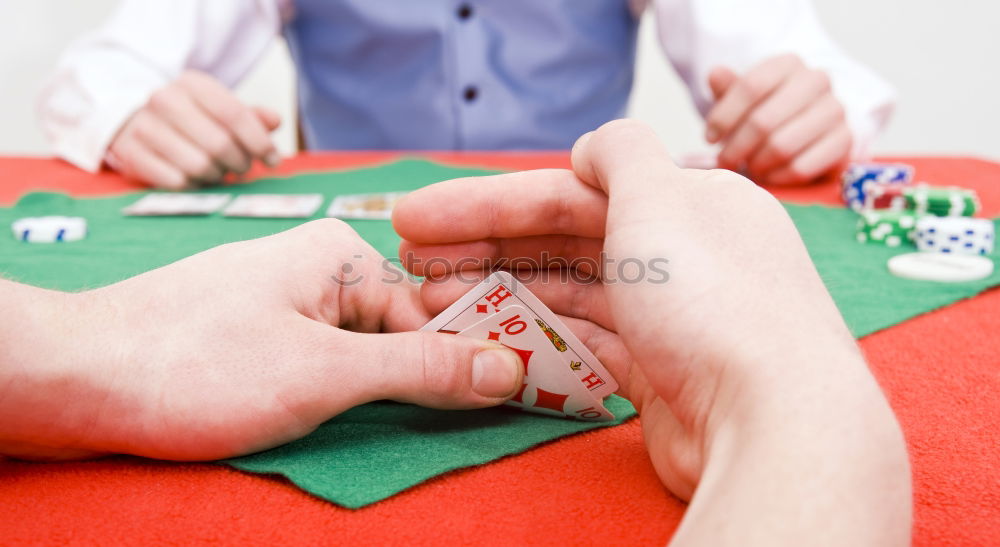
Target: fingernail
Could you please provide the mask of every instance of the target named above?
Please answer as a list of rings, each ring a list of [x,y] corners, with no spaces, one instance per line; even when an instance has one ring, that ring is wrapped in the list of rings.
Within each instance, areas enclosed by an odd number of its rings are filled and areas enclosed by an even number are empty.
[[[510,396],[518,386],[516,385],[520,365],[515,355],[511,351],[503,349],[489,349],[480,351],[474,357],[472,369],[472,385],[475,392],[484,397],[495,398],[501,398]]]
[[[711,143],[715,143],[718,138],[718,131],[713,127],[709,127],[706,132],[706,140]]]
[[[280,163],[280,156],[277,152],[273,151],[265,155],[264,161],[267,166],[271,168],[277,167]]]

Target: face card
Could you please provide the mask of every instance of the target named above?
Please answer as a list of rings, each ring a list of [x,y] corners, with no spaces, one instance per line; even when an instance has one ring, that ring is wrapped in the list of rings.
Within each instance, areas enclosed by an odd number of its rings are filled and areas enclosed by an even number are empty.
[[[529,312],[520,306],[509,306],[459,333],[457,335],[493,341],[502,344],[519,354],[525,367],[524,382],[519,392],[506,404],[532,412],[591,421],[613,420],[614,416],[603,406],[602,402],[587,390],[552,345]]]
[[[324,197],[320,194],[246,194],[237,197],[232,203],[223,210],[223,215],[230,217],[294,218],[303,218],[312,216],[322,204]]]
[[[151,193],[144,196],[132,204],[122,209],[122,214],[130,216],[187,216],[208,215],[214,213],[226,204],[230,199],[230,194],[214,193]]]
[[[339,196],[334,199],[327,211],[327,216],[343,219],[357,219],[390,220],[394,206],[408,192],[392,192],[386,193],[343,195]]]
[[[519,306],[528,311],[557,352],[585,387],[598,399],[602,399],[618,389],[618,384],[598,359],[563,323],[557,316],[525,287],[507,272],[500,271],[493,274],[421,328],[422,331],[457,333],[490,316],[510,306]]]

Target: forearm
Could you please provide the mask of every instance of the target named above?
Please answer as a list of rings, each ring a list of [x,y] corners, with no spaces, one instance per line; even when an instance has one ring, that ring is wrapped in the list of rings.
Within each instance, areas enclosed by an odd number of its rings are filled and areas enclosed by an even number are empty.
[[[911,520],[910,472],[903,437],[891,410],[861,358],[833,350],[826,363],[793,364],[781,374],[745,388],[711,434],[705,468],[687,514],[674,539],[675,544],[901,545],[909,543]]]
[[[0,454],[43,460],[51,456],[70,457],[88,454],[87,446],[101,401],[107,397],[111,379],[106,375],[107,369],[96,365],[96,349],[102,342],[97,336],[100,331],[89,296],[50,291],[0,279],[0,295],[5,313],[0,318]]]

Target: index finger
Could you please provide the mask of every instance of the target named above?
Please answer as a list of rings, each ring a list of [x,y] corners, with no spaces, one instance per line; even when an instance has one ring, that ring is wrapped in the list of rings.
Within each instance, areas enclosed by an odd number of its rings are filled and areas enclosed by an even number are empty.
[[[802,66],[801,61],[794,55],[784,55],[765,61],[752,69],[730,87],[723,97],[711,109],[706,119],[708,140],[712,142],[728,137],[753,107],[772,94],[791,72]]]
[[[183,76],[183,84],[193,91],[194,100],[222,125],[229,130],[243,148],[252,156],[270,162],[278,155],[268,130],[253,109],[245,105],[231,92],[221,84],[204,75],[190,73]]]
[[[603,237],[607,206],[607,199],[603,192],[579,180],[570,170],[546,169],[482,177],[460,178],[438,183],[413,192],[399,202],[393,210],[393,226],[401,237],[412,242],[424,244],[452,243],[494,238],[506,238],[552,234],[561,234],[595,238]]]

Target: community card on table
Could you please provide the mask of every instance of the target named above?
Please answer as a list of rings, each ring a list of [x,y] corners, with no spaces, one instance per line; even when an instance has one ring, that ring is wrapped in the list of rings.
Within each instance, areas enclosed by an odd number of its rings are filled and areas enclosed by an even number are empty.
[[[572,417],[583,420],[596,421],[614,420],[614,415],[603,406],[602,401],[591,393],[577,378],[546,335],[537,325],[534,316],[521,306],[511,305],[458,333],[458,335],[497,342],[516,352],[523,362],[525,374],[521,389],[505,404],[528,411],[562,417]]]
[[[230,199],[230,194],[216,193],[164,193],[149,193],[134,203],[122,209],[123,214],[131,216],[185,216],[206,215],[214,213],[226,204]]]
[[[518,306],[526,310],[538,328],[546,337],[565,367],[573,373],[577,379],[598,401],[618,390],[618,384],[598,359],[565,325],[554,313],[522,284],[505,271],[499,271],[490,276],[421,328],[422,331],[458,333],[511,306]]]
[[[246,194],[237,197],[232,203],[223,210],[223,215],[230,217],[294,218],[303,218],[312,216],[322,204],[324,197],[320,194]]]
[[[408,192],[391,192],[389,193],[382,193],[342,195],[335,198],[328,209],[327,216],[343,219],[357,219],[390,220],[394,206]]]

